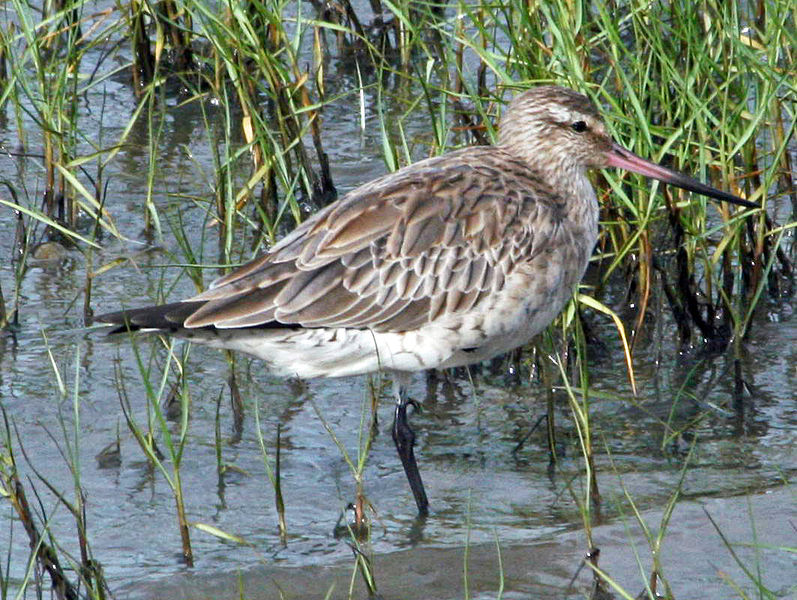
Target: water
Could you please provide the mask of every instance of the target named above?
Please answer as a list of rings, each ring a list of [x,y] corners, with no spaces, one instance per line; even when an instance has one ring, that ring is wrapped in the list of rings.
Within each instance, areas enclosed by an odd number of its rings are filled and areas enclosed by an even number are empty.
[[[373,563],[379,590],[384,597],[458,599],[465,596],[466,583],[463,573],[467,564],[467,586],[471,598],[495,598],[500,587],[499,573],[503,573],[504,599],[540,599],[584,598],[584,591],[590,588],[590,575],[584,568],[571,584],[584,546],[583,532],[569,531],[554,535],[543,535],[523,543],[500,543],[500,554],[496,542],[470,544],[467,555],[462,547],[429,545],[375,555]],[[751,539],[754,535],[785,546],[793,541],[793,533],[783,527],[783,506],[794,502],[788,490],[780,489],[748,497],[712,498],[697,502],[682,502],[676,510],[676,526],[668,531],[661,554],[661,561],[671,582],[675,597],[730,597],[727,589],[716,584],[720,577],[743,584],[746,580],[743,570],[718,549],[722,542],[708,515],[723,532],[735,540]],[[233,598],[240,588],[252,599],[285,597],[296,598],[327,597],[346,598],[352,571],[351,559],[336,562],[306,565],[298,568],[266,564],[234,573],[200,577],[181,575],[153,585],[137,584],[126,589],[136,598]],[[643,591],[638,564],[633,558],[632,549],[640,553],[642,568],[650,570],[649,546],[634,519],[628,516],[624,520],[596,527],[594,535],[601,547],[600,566],[633,594]],[[745,565],[757,567],[761,581],[782,598],[793,597],[794,560],[784,551],[736,546],[735,551]],[[647,524],[655,531],[663,516],[658,510],[641,513]],[[741,516],[755,519],[755,532],[738,524]],[[366,598],[363,584],[357,581],[355,597]]]
[[[238,356],[236,372],[246,408],[242,433],[236,440],[226,381],[230,370],[222,352],[191,347],[186,376],[191,399],[187,441],[180,470],[189,521],[215,527],[246,539],[248,546],[235,545],[193,528],[194,569],[182,565],[173,494],[162,473],[150,467],[126,424],[120,401],[120,379],[135,420],[143,426],[148,418],[146,392],[129,339],[110,340],[81,328],[86,257],[69,249],[60,258],[33,266],[20,283],[20,327],[0,335],[0,402],[14,425],[15,455],[30,496],[35,486],[52,532],[65,551],[77,556],[74,521],[40,479],[74,502],[74,480],[63,455],[74,455],[85,500],[88,540],[112,588],[123,597],[208,597],[234,597],[240,571],[250,598],[275,597],[274,581],[298,597],[321,597],[334,581],[338,595],[347,589],[353,566],[351,541],[332,532],[354,495],[354,480],[338,446],[323,426],[322,417],[354,461],[371,412],[367,377],[299,384],[270,377],[257,362]],[[749,585],[705,520],[701,505],[718,515],[721,530],[731,541],[793,546],[794,497],[784,485],[795,473],[797,328],[791,318],[793,304],[775,303],[760,312],[744,349],[743,370],[751,391],[734,407],[732,365],[728,358],[679,357],[676,331],[666,311],[658,313],[655,337],[634,355],[639,395],[631,398],[619,343],[611,324],[589,316],[604,345],[591,356],[592,414],[602,506],[595,520],[603,567],[636,594],[643,586],[624,527],[634,523],[626,493],[656,530],[663,509],[683,476],[681,504],[668,526],[668,549],[662,560],[678,597],[722,597],[731,592],[720,570]],[[577,502],[583,495],[582,465],[574,425],[563,392],[555,393],[557,434],[563,453],[555,470],[549,469],[544,427],[532,434],[519,451],[514,450],[546,408],[542,385],[522,370],[520,381],[485,369],[470,382],[465,376],[414,379],[410,392],[425,408],[411,419],[418,435],[416,451],[431,503],[431,515],[420,523],[389,433],[393,401],[385,392],[379,405],[379,429],[362,478],[373,526],[366,552],[373,556],[376,581],[385,597],[462,598],[464,547],[469,547],[471,597],[494,597],[499,576],[496,543],[500,544],[508,598],[577,596],[590,582],[583,572],[572,589],[566,586],[587,549]],[[140,127],[109,173],[109,208],[127,243],[105,237],[94,267],[123,257],[126,262],[95,279],[92,305],[96,313],[151,302],[165,280],[174,300],[194,293],[194,287],[178,268],[163,268],[182,256],[167,226],[162,241],[145,237],[141,230],[148,164],[145,128]],[[160,148],[155,201],[164,215],[176,216],[177,195],[208,198],[212,162],[201,112],[186,106],[168,113]],[[324,137],[336,187],[342,193],[385,172],[377,126],[360,133],[357,111],[346,101],[325,109]],[[272,487],[266,476],[254,416],[256,405],[269,456],[274,457],[277,425],[281,426],[282,479],[288,534],[286,545],[279,540]],[[9,553],[12,582],[24,577],[29,544],[7,501],[0,504],[0,551]],[[794,561],[784,551],[762,550],[767,585],[787,597],[797,577]],[[103,123],[109,140],[123,128],[134,100],[127,86],[110,81]],[[15,222],[6,208],[0,226],[0,281],[8,303],[15,287],[12,257]],[[42,183],[32,165],[0,157],[0,170],[35,197]],[[167,355],[157,339],[138,338],[138,350],[152,368],[150,384],[158,386]],[[207,234],[204,207],[181,204],[182,217],[197,246]],[[122,438],[119,464],[102,464],[95,456],[117,438]],[[225,476],[217,475],[215,438],[218,397]],[[353,74],[342,74],[340,89],[357,87]],[[205,261],[217,261],[213,243],[205,240]],[[696,548],[712,560],[695,560],[683,548]],[[367,115],[374,120],[376,98],[367,94]],[[425,135],[426,123],[415,122],[409,136]],[[4,145],[15,138],[11,129],[0,132]],[[666,441],[672,431],[684,428],[688,434]],[[746,549],[743,556],[753,565],[757,555]],[[635,546],[649,566],[645,544]]]

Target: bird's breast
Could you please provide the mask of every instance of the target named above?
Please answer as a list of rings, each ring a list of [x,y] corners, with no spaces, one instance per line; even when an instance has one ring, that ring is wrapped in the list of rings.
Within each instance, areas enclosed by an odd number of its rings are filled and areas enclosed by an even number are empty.
[[[558,232],[550,238],[545,246],[514,267],[502,290],[491,295],[488,300],[465,314],[451,316],[449,323],[443,325],[437,335],[457,338],[450,355],[440,367],[460,366],[489,359],[525,344],[542,331],[556,318],[572,295],[585,271],[597,238],[597,214],[594,225],[583,221],[573,224],[565,220],[559,224]]]

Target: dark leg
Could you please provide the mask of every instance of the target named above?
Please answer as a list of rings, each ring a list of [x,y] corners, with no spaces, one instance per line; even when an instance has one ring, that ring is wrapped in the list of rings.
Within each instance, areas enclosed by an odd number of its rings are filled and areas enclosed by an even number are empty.
[[[415,439],[415,435],[409,425],[407,418],[407,406],[415,403],[406,397],[406,392],[403,386],[397,386],[396,403],[392,432],[392,436],[416,502],[420,516],[428,514],[428,501],[416,461],[413,448]]]

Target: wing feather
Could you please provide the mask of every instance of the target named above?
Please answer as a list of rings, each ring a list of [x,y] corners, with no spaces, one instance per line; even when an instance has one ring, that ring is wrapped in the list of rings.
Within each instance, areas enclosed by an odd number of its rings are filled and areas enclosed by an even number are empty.
[[[266,254],[214,283],[209,290],[190,300],[205,303],[185,321],[187,326],[245,327],[273,322],[308,327],[341,327],[366,328],[378,331],[407,331],[442,316],[470,310],[503,288],[506,278],[521,261],[526,260],[546,243],[537,232],[553,232],[555,227],[539,227],[535,220],[554,222],[557,200],[518,163],[495,148],[473,148],[428,160],[359,188],[306,222]]]

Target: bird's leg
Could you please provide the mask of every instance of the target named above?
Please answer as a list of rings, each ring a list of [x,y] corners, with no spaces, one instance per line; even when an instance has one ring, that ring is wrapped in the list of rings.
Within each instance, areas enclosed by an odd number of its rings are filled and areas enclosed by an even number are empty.
[[[396,384],[396,404],[392,432],[392,436],[416,502],[420,515],[426,515],[428,511],[428,502],[421,476],[419,472],[414,454],[415,435],[409,425],[407,418],[407,408],[409,404],[417,408],[417,403],[407,398],[406,389],[403,385]]]

